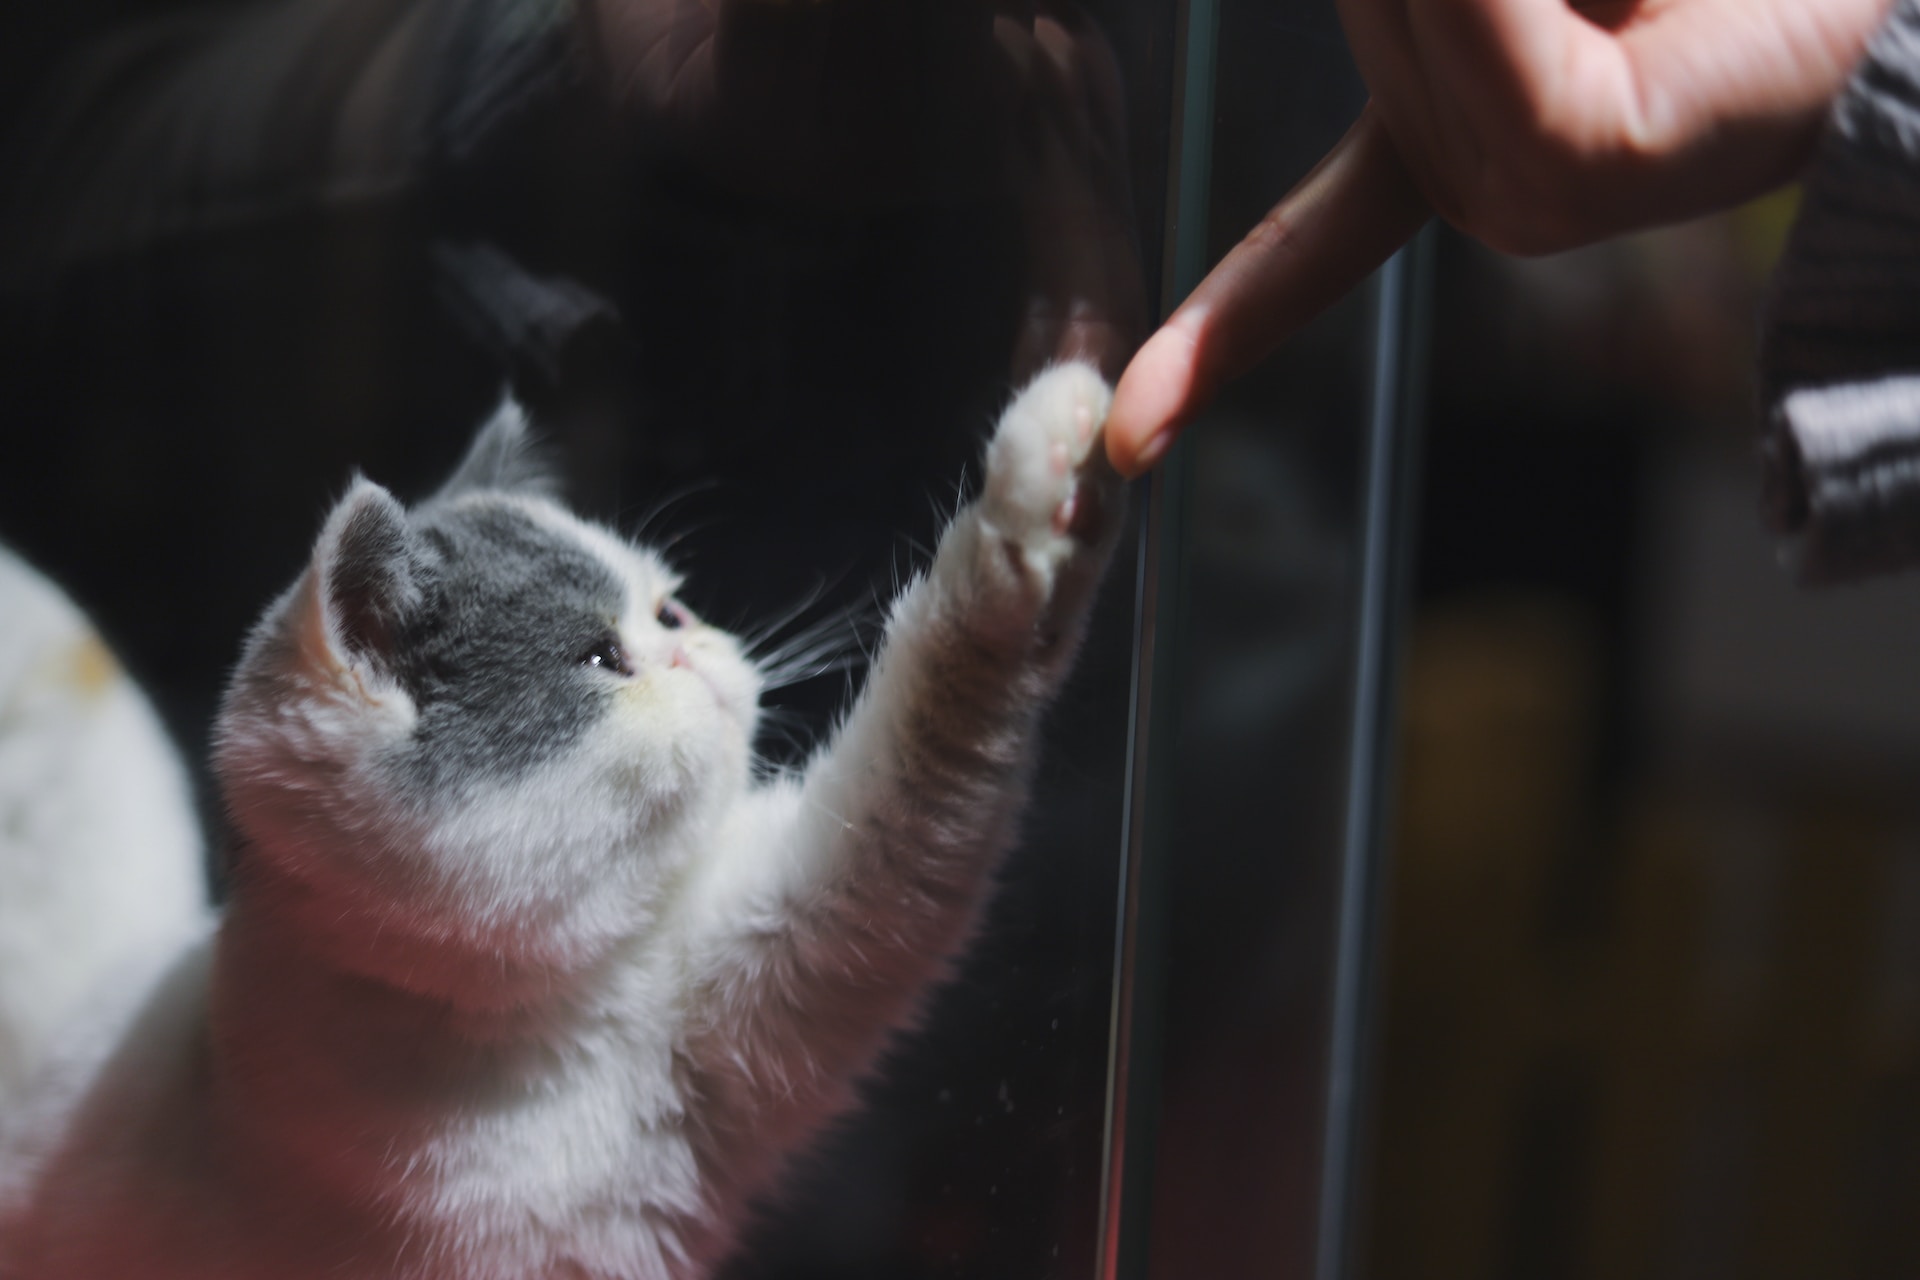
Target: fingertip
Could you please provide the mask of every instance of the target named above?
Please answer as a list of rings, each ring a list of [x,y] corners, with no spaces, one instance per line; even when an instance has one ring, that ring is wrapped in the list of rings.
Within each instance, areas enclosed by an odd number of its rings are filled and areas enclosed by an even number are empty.
[[[1120,473],[1131,478],[1149,470],[1224,382],[1250,369],[1295,331],[1356,286],[1417,231],[1430,216],[1429,206],[1400,158],[1376,111],[1369,108],[1333,149],[1209,274],[1127,365],[1117,388],[1106,432],[1109,459]]]
[[[1192,339],[1182,330],[1171,326],[1160,329],[1146,342],[1125,369],[1117,386],[1104,431],[1109,460],[1124,477],[1133,478],[1153,468],[1195,410],[1194,351]]]

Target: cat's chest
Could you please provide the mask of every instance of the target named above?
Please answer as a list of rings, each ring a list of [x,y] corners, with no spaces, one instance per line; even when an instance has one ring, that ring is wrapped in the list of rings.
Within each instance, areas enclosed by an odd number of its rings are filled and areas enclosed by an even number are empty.
[[[378,1173],[362,1169],[362,1190],[381,1182],[379,1216],[400,1228],[397,1255],[457,1260],[445,1274],[467,1280],[563,1274],[673,1280],[705,1217],[700,1157],[677,1056],[666,1037],[613,1026],[553,1049],[541,1070],[479,1073],[438,1098],[430,1116],[388,1129],[411,1132],[380,1157]]]
[[[476,1097],[449,1114],[431,1140],[406,1195],[417,1222],[470,1257],[466,1274],[541,1275],[558,1264],[566,1274],[679,1277],[711,1216],[693,1098],[670,1012],[656,1008],[645,1017],[612,1019],[577,1032],[554,1050],[555,1066],[533,1079],[505,1080],[501,1097]]]
[[[697,1175],[686,1083],[669,1039],[616,1030],[553,1050],[555,1065],[539,1073],[482,1078],[449,1098],[425,1138],[416,1167],[420,1193],[471,1205],[497,1199],[524,1212],[601,1200],[689,1210],[696,1206]]]

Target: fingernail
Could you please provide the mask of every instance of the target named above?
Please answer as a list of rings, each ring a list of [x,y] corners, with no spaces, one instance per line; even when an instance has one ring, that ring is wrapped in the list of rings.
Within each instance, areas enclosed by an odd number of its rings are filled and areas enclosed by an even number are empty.
[[[1137,476],[1150,470],[1159,463],[1173,443],[1174,435],[1171,431],[1162,431],[1149,439],[1136,453],[1133,460],[1132,475]]]

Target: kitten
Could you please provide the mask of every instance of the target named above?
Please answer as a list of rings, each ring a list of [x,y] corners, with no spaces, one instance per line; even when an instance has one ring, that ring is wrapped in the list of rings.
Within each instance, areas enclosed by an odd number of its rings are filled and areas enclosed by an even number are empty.
[[[988,449],[984,492],[947,529],[930,570],[898,597],[867,685],[827,748],[798,777],[752,778],[758,676],[735,640],[690,616],[663,561],[556,505],[510,408],[488,426],[446,488],[411,513],[375,484],[358,479],[324,524],[309,567],[250,636],[218,720],[215,767],[238,833],[229,906],[207,940],[183,951],[124,1028],[92,1034],[0,1139],[0,1274],[9,1280],[385,1278],[683,1280],[708,1274],[786,1157],[850,1103],[853,1086],[966,940],[1000,854],[1014,841],[1038,714],[1066,672],[1121,517],[1123,494],[1097,443],[1109,391],[1090,367],[1067,364],[1044,373],[1007,408]]]

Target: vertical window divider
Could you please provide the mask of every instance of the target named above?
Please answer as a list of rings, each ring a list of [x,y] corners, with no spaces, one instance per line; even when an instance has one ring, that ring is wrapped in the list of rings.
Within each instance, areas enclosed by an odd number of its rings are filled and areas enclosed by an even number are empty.
[[[1399,679],[1413,568],[1433,232],[1430,226],[1386,263],[1376,275],[1374,328],[1365,458],[1359,508],[1363,513],[1362,574],[1358,595],[1353,700],[1335,943],[1314,1276],[1318,1280],[1346,1280],[1354,1271],[1368,1129],[1368,1097],[1380,970],[1384,958],[1389,836],[1396,771]]]
[[[1185,509],[1189,483],[1187,449],[1177,443],[1154,474],[1136,486],[1136,501],[1144,501],[1137,555],[1134,676],[1129,715],[1128,786],[1115,965],[1097,1274],[1100,1280],[1144,1280],[1159,1111],[1164,1014],[1167,857],[1173,812],[1174,699],[1183,599]],[[1207,228],[1211,177],[1219,0],[1181,0],[1175,14],[1174,86],[1162,306],[1165,313],[1200,282],[1208,266]]]

